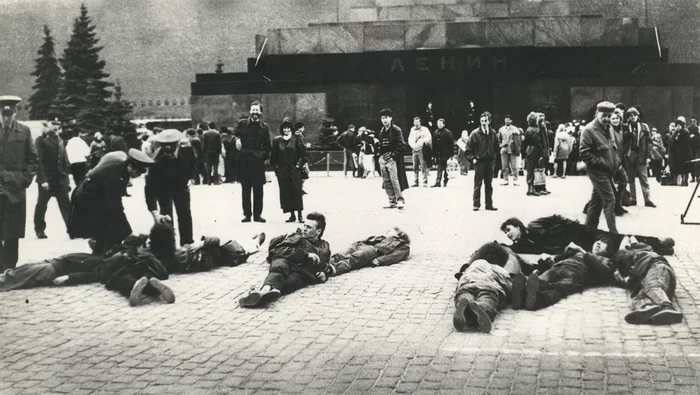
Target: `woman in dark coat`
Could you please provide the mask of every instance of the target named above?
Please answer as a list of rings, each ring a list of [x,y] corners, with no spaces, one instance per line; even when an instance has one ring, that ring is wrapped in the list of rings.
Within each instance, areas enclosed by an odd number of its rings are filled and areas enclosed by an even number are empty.
[[[270,159],[270,163],[276,174],[279,186],[280,200],[281,207],[284,213],[292,213],[286,222],[292,222],[296,221],[298,216],[299,222],[303,222],[303,199],[301,173],[303,165],[306,163],[307,157],[306,149],[301,139],[292,133],[292,123],[285,119],[280,127],[281,136],[274,139],[272,143],[272,151]]]
[[[71,200],[71,210],[68,231],[71,238],[92,238],[96,242],[93,251],[96,255],[101,255],[119,243],[132,233],[130,225],[126,217],[122,203],[122,198],[126,193],[126,188],[130,178],[139,176],[145,172],[147,167],[153,164],[153,160],[141,151],[131,149],[128,155],[120,150],[106,154],[95,168],[91,170],[73,192]]]
[[[543,144],[538,124],[537,113],[531,112],[527,117],[528,128],[526,129],[524,137],[523,145],[526,156],[526,169],[527,175],[526,180],[528,187],[527,195],[539,196],[540,192],[535,192],[534,187],[534,170],[539,167],[539,161],[543,154]]]
[[[685,117],[679,117],[676,121],[675,125],[676,129],[669,140],[669,154],[670,170],[675,179],[679,175],[681,175],[681,186],[688,186],[688,176],[692,168],[691,163],[687,162],[692,159],[690,145],[690,135],[688,130],[685,126]]]

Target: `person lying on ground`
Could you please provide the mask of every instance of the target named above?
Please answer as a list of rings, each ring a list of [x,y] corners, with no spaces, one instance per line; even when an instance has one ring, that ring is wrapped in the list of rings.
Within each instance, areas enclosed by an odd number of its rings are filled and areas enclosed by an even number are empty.
[[[461,271],[454,276],[459,280],[454,297],[455,306],[456,310],[453,317],[453,324],[456,330],[461,332],[472,331],[487,333],[491,331],[497,312],[507,305],[511,297],[511,274],[502,267],[491,263],[483,259],[476,259],[470,263],[462,266]]]
[[[617,249],[625,235],[612,233],[584,225],[559,215],[554,215],[534,220],[526,226],[519,219],[514,217],[506,220],[500,228],[514,244],[510,247],[515,253],[532,254],[561,254],[571,242],[590,252],[598,236],[605,235],[609,239],[611,251]],[[634,236],[639,240],[651,246],[655,252],[661,255],[673,255],[675,242],[672,238],[660,238],[645,236]]]
[[[407,259],[410,254],[410,239],[408,235],[398,227],[391,227],[384,235],[372,236],[366,239],[352,243],[350,247],[343,251],[332,255],[330,260],[328,275],[335,276],[366,267],[388,266],[398,263]]]

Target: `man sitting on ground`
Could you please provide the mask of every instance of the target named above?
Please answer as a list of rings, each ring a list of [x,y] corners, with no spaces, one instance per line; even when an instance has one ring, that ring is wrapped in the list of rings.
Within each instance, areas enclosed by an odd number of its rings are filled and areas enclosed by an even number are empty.
[[[315,212],[307,215],[302,229],[290,234],[279,236],[270,241],[268,257],[267,259],[270,264],[269,272],[260,289],[251,291],[248,295],[238,300],[241,307],[254,307],[266,304],[279,298],[281,294],[288,294],[306,286],[325,281],[327,268],[330,258],[330,248],[329,243],[322,239],[326,224],[325,216]]]
[[[673,307],[671,300],[674,296],[676,284],[676,277],[673,269],[665,258],[652,251],[649,245],[642,243],[638,243],[634,237],[625,237],[620,249],[613,257],[614,264],[621,275],[625,277],[625,283],[631,294],[631,312],[625,316],[626,322],[632,324],[642,324],[665,325],[678,323],[682,321],[683,315]]]
[[[398,227],[391,227],[384,235],[372,236],[364,240],[358,241],[354,243],[347,249],[340,253],[333,254],[330,261],[329,268],[329,275],[335,276],[366,267],[388,266],[406,260],[410,253],[410,239],[407,234]]]

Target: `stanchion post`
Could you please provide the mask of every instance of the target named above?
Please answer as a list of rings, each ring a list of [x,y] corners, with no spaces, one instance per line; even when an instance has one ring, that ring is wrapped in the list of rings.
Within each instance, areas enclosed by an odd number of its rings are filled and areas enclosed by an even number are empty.
[[[326,157],[326,164],[327,176],[330,176],[330,154],[331,153],[327,152]]]

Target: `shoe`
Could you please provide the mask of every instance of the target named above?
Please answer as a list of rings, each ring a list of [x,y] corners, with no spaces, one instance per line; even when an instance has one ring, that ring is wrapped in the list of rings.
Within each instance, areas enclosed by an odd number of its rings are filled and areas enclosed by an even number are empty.
[[[382,207],[385,209],[393,209],[397,207],[397,204],[395,203],[391,203],[387,206]]]
[[[622,216],[628,213],[628,211],[620,207],[615,209],[615,215],[618,216]],[[586,214],[585,212],[584,214]]]
[[[240,221],[243,223],[246,223],[251,222],[251,218],[250,217],[246,217]]]
[[[421,185],[417,182],[413,184],[412,187],[418,187]]]
[[[630,206],[635,206],[637,205],[637,201],[635,200],[630,200],[629,205]]]
[[[456,330],[460,332],[466,332],[468,325],[467,311],[469,308],[469,299],[464,296],[460,296],[458,300],[453,318],[453,324]]]
[[[449,180],[450,179],[446,179],[445,181],[444,179],[443,186],[444,187],[446,187]]]
[[[525,309],[532,311],[536,309],[536,305],[539,288],[540,282],[538,275],[533,273],[527,278],[526,287],[526,292]]]
[[[438,188],[442,186],[439,184],[435,184],[430,187],[434,188]]]
[[[662,247],[660,253],[661,251],[661,255],[668,256],[674,255],[675,252],[673,247]]]
[[[645,202],[645,207],[650,207],[654,208],[657,207],[653,202],[649,201]]]
[[[629,313],[625,316],[625,321],[629,324],[633,324],[637,325],[646,324],[650,321],[653,316],[662,310],[661,306],[655,305],[647,305],[638,310],[633,311]]]
[[[675,246],[675,242],[673,238],[665,238],[661,239],[661,245],[664,247],[671,248]]]
[[[303,217],[299,216],[301,217],[298,217],[298,221],[299,223],[303,223],[304,221]]]
[[[652,316],[649,322],[652,325],[667,325],[674,324],[682,322],[683,316],[682,314],[671,307],[667,307]]]
[[[306,191],[302,190],[302,195],[307,195],[308,193]]]
[[[281,295],[281,291],[278,290],[272,287],[269,291],[261,295],[260,304],[267,304],[278,299]]]
[[[285,222],[289,223],[296,222],[296,220],[297,220],[295,215],[291,215]]]
[[[166,285],[156,278],[151,278],[149,281],[150,285],[157,289],[162,299],[171,304],[175,302],[175,296],[173,291]]]
[[[140,302],[142,293],[144,289],[149,283],[148,278],[144,276],[137,280],[133,286],[130,295],[129,299],[129,303],[131,307],[137,306]]]
[[[405,202],[402,200],[401,200],[397,202],[397,208],[399,209],[403,209],[405,205]]]
[[[492,206],[486,206],[485,210],[486,209],[488,211],[497,211],[498,209]]]
[[[537,194],[536,193],[529,190],[528,190],[526,194],[528,196],[537,196]]]
[[[45,233],[44,231],[37,231],[36,234],[38,239],[47,239],[48,237]]]
[[[261,223],[265,223],[267,221],[263,218],[261,217],[257,217],[253,219],[255,220],[253,221]]]
[[[469,308],[476,316],[478,324],[478,331],[482,333],[490,333],[492,327],[492,323],[490,318],[484,310],[480,304],[475,301],[469,301]]]
[[[239,299],[239,305],[242,307],[254,307],[258,305],[259,304],[262,297],[262,294],[258,291],[253,290],[246,296]]]
[[[509,182],[507,181],[503,182],[499,185],[504,186],[508,186],[509,184]]]
[[[517,273],[512,281],[512,308],[517,311],[523,307],[523,296],[525,296],[525,286],[527,280],[523,273]]]
[[[480,209],[480,207],[478,206],[474,206],[473,209],[473,211],[479,211]]]
[[[263,244],[266,239],[266,235],[264,232],[260,232],[262,233],[256,234],[253,238],[254,241],[255,239],[258,246],[259,246]]]
[[[544,190],[540,192],[543,195],[547,195],[551,194],[551,192],[547,190]]]

